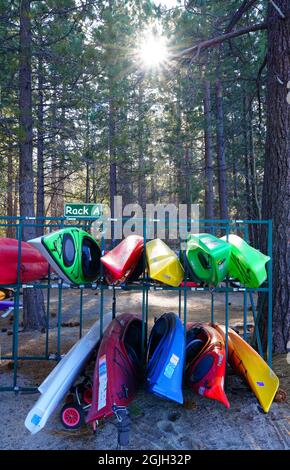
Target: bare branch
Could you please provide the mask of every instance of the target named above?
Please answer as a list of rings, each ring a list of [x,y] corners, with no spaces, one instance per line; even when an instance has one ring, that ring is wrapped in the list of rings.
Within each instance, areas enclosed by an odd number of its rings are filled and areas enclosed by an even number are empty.
[[[266,22],[265,22],[254,25],[251,25],[216,37],[208,40],[203,41],[195,45],[181,51],[175,54],[171,55],[170,59],[177,59],[188,54],[191,54],[196,51],[201,50],[207,49],[211,47],[215,47],[227,40],[244,35],[248,33],[267,29],[268,26]]]
[[[240,7],[232,17],[226,29],[225,28],[225,33],[226,33],[230,32],[246,12],[247,11],[258,1],[256,0],[244,0],[241,6]]]

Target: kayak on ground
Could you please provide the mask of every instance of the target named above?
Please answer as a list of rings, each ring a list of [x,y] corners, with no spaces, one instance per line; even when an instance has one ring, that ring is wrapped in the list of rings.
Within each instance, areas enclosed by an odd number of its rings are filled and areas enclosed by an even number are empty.
[[[184,277],[184,271],[182,266],[176,254],[160,239],[155,239],[146,243],[146,255],[148,271],[150,278],[156,280],[160,282],[174,287],[178,287],[181,283]]]
[[[230,365],[235,372],[243,377],[250,387],[257,398],[264,412],[268,412],[278,389],[279,385],[279,379],[273,371],[258,353],[242,338],[236,333],[233,329],[229,328],[228,335],[228,357]],[[225,326],[217,325],[213,325],[223,338],[225,338]]]
[[[265,255],[258,250],[252,247],[240,237],[234,234],[230,234],[221,238],[230,244],[231,248],[231,256],[229,266],[229,274],[232,278],[237,279],[246,287],[253,288],[257,288],[263,284],[267,280],[266,264],[270,259],[270,257]]]
[[[26,242],[21,241],[20,279],[20,282],[25,283],[42,279],[48,275],[48,264],[45,258],[36,249]],[[19,240],[8,238],[0,238],[0,284],[4,285],[11,284],[16,284],[18,279],[17,271],[18,269],[18,258]]]
[[[230,261],[231,246],[225,242],[225,241],[207,233],[201,233],[203,234],[190,235],[187,241],[186,256],[186,260],[190,268],[191,276],[196,280],[202,281],[210,285],[216,286],[224,279],[227,274]]]
[[[190,388],[202,396],[216,400],[222,403],[226,408],[230,408],[229,402],[224,390],[224,384],[226,365],[226,359],[225,346],[223,338],[214,328],[206,324],[199,323],[187,324],[186,343],[186,368],[185,375]]]
[[[65,281],[70,284],[74,284],[79,285],[95,281],[98,278],[100,270],[100,262],[101,252],[99,246],[93,237],[89,233],[77,228],[70,227],[59,230],[48,235],[42,236],[35,239],[29,240],[29,243],[40,251],[50,264],[55,272]]]
[[[95,424],[96,421],[106,418],[114,414],[118,415],[118,411],[122,408],[127,407],[135,397],[142,374],[141,353],[142,355],[142,323],[140,317],[132,314],[121,314],[111,321],[105,332],[100,344],[96,360],[93,381],[92,405],[86,418],[86,422]]]
[[[114,248],[102,257],[101,261],[105,269],[105,275],[107,283],[113,285],[120,284],[133,277],[134,279],[134,272],[137,267],[141,257],[142,257],[144,245],[144,241],[143,237],[136,235],[129,235]]]
[[[152,393],[162,397],[167,398],[182,404],[183,402],[182,384],[183,370],[185,355],[185,349],[184,330],[181,321],[175,313],[164,313],[155,323],[152,329],[149,340],[147,354],[147,365],[146,374],[148,390]]]

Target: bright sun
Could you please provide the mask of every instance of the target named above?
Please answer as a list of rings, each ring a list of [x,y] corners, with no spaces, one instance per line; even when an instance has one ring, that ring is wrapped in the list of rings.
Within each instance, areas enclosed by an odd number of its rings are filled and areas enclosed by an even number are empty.
[[[144,66],[148,68],[155,68],[159,67],[167,61],[168,55],[168,50],[166,44],[166,38],[162,36],[158,36],[151,33],[150,32],[143,40],[140,46],[139,56]]]

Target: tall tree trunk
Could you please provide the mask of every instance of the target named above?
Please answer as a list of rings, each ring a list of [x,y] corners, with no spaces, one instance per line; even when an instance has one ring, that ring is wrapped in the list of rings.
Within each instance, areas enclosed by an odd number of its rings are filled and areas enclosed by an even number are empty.
[[[258,220],[256,219],[261,219],[261,213],[258,198],[257,188],[256,169],[256,160],[254,144],[253,125],[252,104],[250,104],[249,113],[249,165],[250,175],[251,201],[251,206],[252,218]],[[255,224],[253,226],[253,241],[255,246],[259,248],[259,226]]]
[[[223,101],[223,96],[222,83],[219,77],[216,81],[216,121],[217,143],[217,152],[218,174],[219,199],[220,217],[222,219],[228,219],[228,209],[227,192],[226,169],[225,149],[224,128]]]
[[[34,217],[34,188],[32,152],[33,148],[32,119],[32,97],[31,74],[31,19],[30,0],[22,0],[20,3],[20,33],[19,56],[20,67],[19,70],[19,117],[20,131],[19,146],[20,150],[19,161],[19,186],[20,216]],[[45,326],[45,316],[43,294],[40,289],[24,289],[24,305],[23,312],[24,328],[41,329]],[[36,231],[34,226],[23,225],[23,240],[36,237]]]
[[[12,142],[11,142],[8,149],[7,162],[7,173],[8,171],[7,180],[7,216],[11,218],[14,214],[14,208],[13,193],[14,189],[13,180],[13,151]],[[15,228],[11,226],[8,226],[6,230],[6,236],[10,238],[15,238]]]
[[[282,18],[273,4],[269,2],[268,13],[268,45],[267,116],[267,131],[265,165],[262,204],[262,219],[273,219],[273,344],[275,352],[285,352],[290,338],[290,272],[289,268],[290,254],[290,239],[289,235],[290,217],[290,194],[289,190],[290,178],[290,106],[287,102],[287,84],[289,80],[290,58],[289,52],[290,48],[290,0],[274,0],[276,4],[286,18]],[[265,237],[262,238],[265,250]]]
[[[114,217],[114,198],[117,194],[117,176],[116,153],[115,143],[116,127],[116,110],[114,104],[113,92],[111,91],[109,106],[109,153],[110,163],[109,174],[110,182],[109,180],[110,192],[110,198],[111,216]]]
[[[138,124],[138,130],[137,134],[138,138],[138,202],[144,210],[146,198],[145,172],[144,169],[144,142],[143,144],[144,136],[144,130],[143,119],[144,121],[143,112],[143,98],[144,100],[143,94],[142,83],[139,83],[138,88],[138,121],[137,126]]]
[[[41,226],[44,222],[42,218],[43,218],[45,214],[44,177],[44,104],[43,81],[43,60],[42,56],[39,56],[38,63],[38,97],[37,116],[38,120],[37,125],[37,212],[37,221],[39,225],[37,228],[37,235],[40,236],[43,234],[43,227]]]
[[[243,129],[244,151],[244,175],[245,181],[246,203],[246,210],[244,215],[246,219],[252,219],[251,202],[250,176],[249,163],[249,145],[248,132],[248,128],[247,99],[244,91],[243,102]],[[252,238],[252,234],[250,234],[251,240]],[[252,227],[249,228],[252,229]]]
[[[204,78],[203,83],[203,88],[204,94],[203,98],[204,110],[204,132],[205,154],[205,176],[206,180],[205,197],[205,219],[213,220],[214,216],[214,202],[213,179],[213,169],[212,146],[212,139],[211,116],[211,103],[210,82]]]
[[[86,187],[85,202],[88,203],[90,202],[90,165],[87,161],[86,164]]]

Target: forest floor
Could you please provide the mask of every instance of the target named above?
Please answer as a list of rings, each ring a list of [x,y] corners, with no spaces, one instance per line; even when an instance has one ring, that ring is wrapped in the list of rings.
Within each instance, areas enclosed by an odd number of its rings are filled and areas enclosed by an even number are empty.
[[[228,377],[227,394],[232,407],[227,411],[221,404],[192,394],[189,390],[185,390],[185,404],[182,406],[147,393],[141,388],[131,408],[132,425],[129,449],[155,450],[192,449],[290,449],[290,406],[289,401],[273,404],[268,415],[261,412],[255,397],[241,379],[229,372]],[[0,408],[1,424],[0,449],[94,449],[107,450],[116,448],[117,434],[114,418],[109,419],[93,434],[90,427],[84,427],[75,431],[67,431],[62,428],[57,411],[52,415],[44,429],[35,435],[31,435],[24,426],[26,415],[38,398],[38,393],[31,394],[4,392],[0,394]],[[79,328],[79,297],[78,291],[65,290],[63,294],[63,304],[61,338],[61,350],[64,354],[78,340]],[[54,361],[38,361],[36,362],[20,362],[18,372],[18,386],[38,386],[55,365]],[[175,292],[154,292],[149,293],[150,311],[149,321],[151,325],[154,317],[168,311],[177,311],[178,297]],[[210,317],[210,296],[203,293],[191,293],[188,297],[188,321],[208,321]],[[46,334],[42,333],[20,332],[19,339],[19,354],[43,354]],[[137,292],[122,292],[117,292],[117,313],[128,312],[141,313],[141,294]],[[85,291],[84,296],[84,332],[98,318],[98,297],[93,291]],[[284,355],[274,356],[273,368],[280,379],[281,388],[290,396],[290,381],[289,366]],[[243,295],[236,293],[230,296],[230,324],[242,331]],[[58,300],[57,293],[53,292],[51,298],[49,341],[49,352],[55,352],[57,339],[57,312]],[[11,318],[0,318],[0,334],[1,356],[11,352],[12,336],[9,332],[12,328]],[[12,382],[11,362],[2,361],[0,367],[0,386],[9,386]],[[215,294],[215,305],[216,321],[224,323],[224,294]],[[105,293],[105,312],[111,311],[111,291]],[[248,323],[250,330],[253,323],[251,311],[248,311]]]

